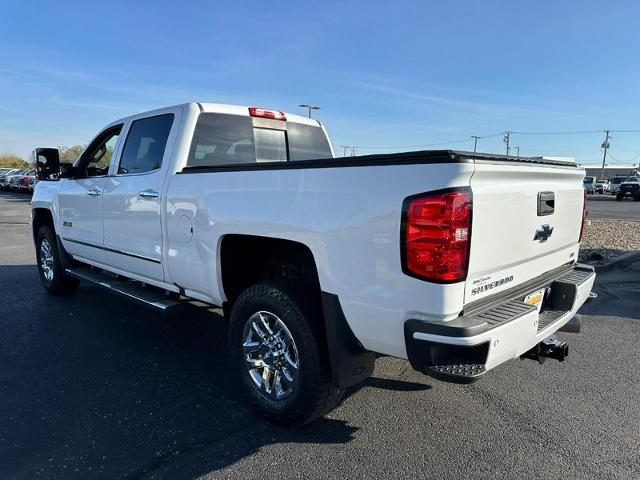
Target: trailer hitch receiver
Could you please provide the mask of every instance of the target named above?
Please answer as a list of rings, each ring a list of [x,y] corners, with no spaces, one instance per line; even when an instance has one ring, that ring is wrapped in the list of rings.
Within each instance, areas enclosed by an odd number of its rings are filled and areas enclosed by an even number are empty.
[[[568,343],[559,341],[555,335],[552,335],[547,338],[522,355],[521,358],[526,358],[538,361],[541,365],[547,358],[552,358],[562,362],[568,355]]]

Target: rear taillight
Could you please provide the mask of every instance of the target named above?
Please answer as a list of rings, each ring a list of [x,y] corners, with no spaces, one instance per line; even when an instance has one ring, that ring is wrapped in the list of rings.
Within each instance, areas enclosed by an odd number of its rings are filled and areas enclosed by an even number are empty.
[[[403,215],[401,231],[401,239],[402,267],[404,272],[412,276],[441,283],[450,283],[464,280],[467,274],[471,236],[472,204],[471,190],[467,188],[456,188],[422,194],[406,198],[403,204]]]
[[[286,114],[280,111],[270,110],[254,107],[249,107],[249,112],[250,116],[255,117],[259,117],[286,121]]]
[[[582,216],[582,220],[579,237],[579,242],[581,242],[583,235],[586,221],[587,213],[587,194],[586,189],[584,189],[583,194],[583,203]]]

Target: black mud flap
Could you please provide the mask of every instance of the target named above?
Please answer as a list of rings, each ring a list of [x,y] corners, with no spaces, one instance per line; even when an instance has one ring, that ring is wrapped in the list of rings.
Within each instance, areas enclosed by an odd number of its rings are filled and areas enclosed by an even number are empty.
[[[341,388],[346,388],[357,384],[367,379],[374,370],[375,353],[366,350],[358,340],[350,328],[346,320],[337,295],[322,292],[322,305],[330,362],[334,383]]]

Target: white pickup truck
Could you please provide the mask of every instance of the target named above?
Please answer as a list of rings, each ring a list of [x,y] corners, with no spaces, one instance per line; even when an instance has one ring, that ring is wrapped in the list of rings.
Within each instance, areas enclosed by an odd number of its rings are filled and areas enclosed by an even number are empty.
[[[520,357],[565,359],[568,346],[551,335],[558,330],[579,331],[579,317],[573,316],[589,296],[596,275],[591,267],[576,263],[585,214],[584,170],[572,163],[450,151],[426,151],[335,159],[323,126],[315,120],[274,110],[205,103],[191,103],[131,116],[111,123],[94,138],[73,165],[60,163],[57,149],[39,148],[34,153],[39,181],[32,200],[32,225],[41,282],[51,294],[70,294],[82,279],[167,313],[194,299],[222,307],[228,325],[230,353],[249,400],[263,414],[284,424],[302,424],[323,414],[339,403],[345,388],[360,383],[372,373],[376,353],[408,359],[416,370],[440,379],[457,382],[475,381],[505,361]]]

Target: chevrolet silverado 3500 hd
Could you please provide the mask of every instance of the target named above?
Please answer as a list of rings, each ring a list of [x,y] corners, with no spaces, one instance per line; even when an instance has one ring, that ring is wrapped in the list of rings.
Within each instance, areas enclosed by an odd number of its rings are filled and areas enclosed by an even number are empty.
[[[584,170],[573,163],[451,151],[426,151],[335,159],[323,126],[315,120],[274,110],[216,104],[190,103],[136,115],[113,122],[96,135],[73,165],[60,163],[57,149],[38,148],[34,153],[39,177],[32,201],[32,226],[41,281],[51,294],[70,294],[82,279],[167,313],[193,298],[222,308],[228,323],[229,349],[248,400],[264,415],[285,424],[302,424],[323,414],[338,404],[345,388],[363,381],[372,371],[376,353],[408,359],[415,370],[455,383],[475,381],[503,362],[522,356],[565,358],[567,347],[551,337],[558,329],[576,329],[575,313],[589,296],[595,277],[593,268],[576,263],[585,214]]]

